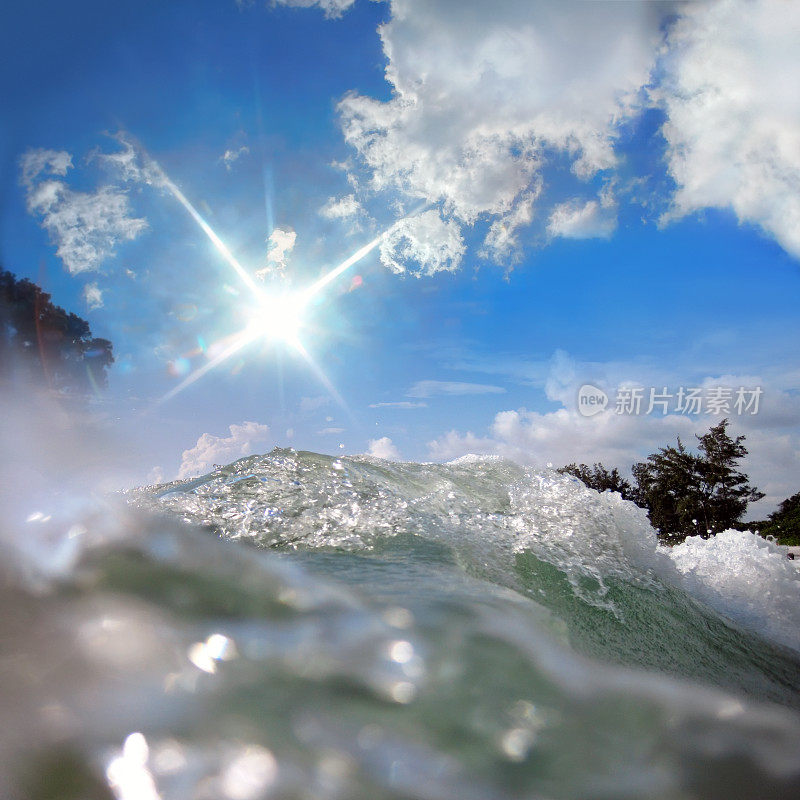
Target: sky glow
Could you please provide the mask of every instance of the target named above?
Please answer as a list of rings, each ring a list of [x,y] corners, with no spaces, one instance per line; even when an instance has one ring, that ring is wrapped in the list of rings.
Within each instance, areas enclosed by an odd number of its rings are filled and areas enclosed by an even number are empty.
[[[752,482],[767,492],[763,512],[796,490],[793,476],[800,474],[800,317],[800,102],[793,88],[800,79],[800,6],[775,0],[715,0],[701,4],[517,1],[467,4],[398,0],[292,5],[214,1],[106,5],[82,0],[14,8],[1,35],[11,69],[1,73],[10,123],[0,136],[3,195],[0,248],[4,268],[42,284],[56,303],[88,319],[95,334],[112,340],[116,362],[96,402],[130,447],[134,480],[201,470],[219,452],[288,447],[324,452],[375,453],[417,461],[448,460],[474,451],[538,465],[601,461],[626,472],[632,463],[678,436],[690,442],[720,418],[717,413],[615,413],[615,396],[631,387],[650,392],[763,390],[757,415],[729,412],[733,432],[747,435]],[[583,417],[577,399],[587,384],[610,398],[601,413]]]

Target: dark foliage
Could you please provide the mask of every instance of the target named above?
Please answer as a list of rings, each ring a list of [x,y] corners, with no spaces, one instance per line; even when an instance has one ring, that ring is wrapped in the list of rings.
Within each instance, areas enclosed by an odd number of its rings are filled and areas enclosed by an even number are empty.
[[[632,486],[627,480],[623,479],[617,469],[613,468],[609,471],[600,463],[596,463],[591,467],[585,464],[577,465],[572,463],[556,470],[564,474],[569,474],[579,479],[587,486],[600,492],[608,490],[620,493],[623,498],[629,500],[634,499]]]
[[[18,279],[8,271],[0,270],[0,382],[7,383],[29,381],[40,383],[60,393],[76,396],[84,396],[99,388],[105,388],[107,381],[106,370],[114,361],[111,342],[102,338],[93,338],[89,325],[85,320],[53,304],[49,295],[28,279]]]
[[[767,520],[750,523],[748,527],[752,530],[758,531],[762,536],[773,536],[780,544],[792,546],[800,546],[800,491],[782,502],[776,511],[769,515]]]
[[[681,541],[690,535],[709,536],[738,524],[747,508],[748,503],[762,498],[764,494],[748,484],[748,476],[738,470],[738,461],[747,455],[743,435],[732,439],[727,432],[728,420],[724,419],[702,436],[697,436],[699,453],[690,453],[678,438],[677,447],[665,447],[632,468],[636,486],[634,500],[647,509],[651,523],[663,538],[671,542]]]

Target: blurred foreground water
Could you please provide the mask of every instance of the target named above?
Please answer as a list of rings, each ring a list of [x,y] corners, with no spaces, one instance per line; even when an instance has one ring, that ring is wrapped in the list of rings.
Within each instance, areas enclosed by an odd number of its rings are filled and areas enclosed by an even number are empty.
[[[776,546],[749,533],[727,532],[709,541],[692,540],[671,550],[659,547],[643,511],[611,494],[599,495],[568,476],[525,469],[501,460],[469,457],[447,465],[405,464],[278,450],[236,462],[199,479],[141,490],[110,501],[97,499],[54,516],[32,509],[23,533],[4,536],[2,558],[0,796],[13,800],[255,800],[259,798],[453,798],[800,798],[800,573]]]

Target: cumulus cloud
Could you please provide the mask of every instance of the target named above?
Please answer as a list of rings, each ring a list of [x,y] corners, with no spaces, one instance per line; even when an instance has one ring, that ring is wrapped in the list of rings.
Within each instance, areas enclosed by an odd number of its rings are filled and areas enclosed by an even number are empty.
[[[85,301],[90,309],[96,309],[103,306],[103,292],[99,288],[97,282],[86,284],[83,291],[83,296]]]
[[[750,517],[761,518],[774,509],[777,503],[796,492],[795,477],[800,471],[800,396],[797,391],[800,375],[787,373],[781,366],[762,374],[735,374],[709,375],[703,378],[682,374],[673,366],[618,362],[598,363],[578,362],[559,350],[549,362],[549,372],[536,380],[548,399],[563,406],[552,412],[538,412],[521,408],[498,411],[483,432],[449,430],[429,443],[430,456],[437,460],[449,460],[468,453],[499,455],[523,464],[560,466],[572,462],[592,463],[599,460],[626,473],[632,464],[664,445],[673,444],[678,436],[689,446],[695,446],[694,434],[702,434],[724,417],[730,418],[732,435],[745,434],[749,454],[742,464],[754,484],[767,494],[764,500],[750,506]],[[680,387],[699,387],[706,398],[718,388],[728,388],[729,406],[709,415],[707,403],[699,415],[674,413]],[[610,399],[608,409],[589,418],[578,413],[578,387],[588,383],[605,389]],[[616,413],[615,390],[625,387],[643,387],[643,400],[639,414]],[[739,387],[762,388],[758,409],[736,410],[736,398]],[[672,395],[667,414],[658,406],[648,415],[649,386],[659,395],[663,390]]]
[[[389,437],[382,437],[368,442],[369,455],[383,459],[396,461],[400,460],[400,456],[399,452]]]
[[[668,145],[668,168],[677,185],[670,219],[708,207],[731,208],[740,220],[758,225],[793,255],[800,258],[800,96],[795,88],[800,80],[800,4],[772,0],[753,0],[749,2],[724,1],[687,5],[669,34],[665,81],[659,93],[668,118],[662,129]]]
[[[21,182],[26,191],[27,206],[29,213],[40,218],[42,227],[48,232],[57,249],[57,255],[72,274],[97,270],[105,260],[113,256],[116,245],[122,241],[135,239],[147,226],[146,219],[131,217],[127,192],[115,186],[103,186],[93,193],[73,191],[65,181],[56,179],[64,176],[72,166],[72,157],[67,152],[47,150],[28,150],[20,160]]]
[[[431,275],[437,272],[456,270],[460,264],[465,248],[459,225],[452,219],[444,220],[436,210],[428,210],[417,215],[405,218],[396,223],[382,239],[379,247],[380,259],[383,265],[397,273],[409,271],[417,277],[424,274]]]
[[[541,171],[549,150],[563,152],[579,180],[616,166],[615,139],[618,124],[635,109],[638,93],[649,77],[659,42],[660,7],[649,3],[554,3],[543,0],[501,0],[492,4],[393,0],[391,18],[379,29],[394,97],[384,102],[353,93],[338,105],[345,139],[355,150],[371,191],[398,191],[401,196],[438,205],[443,222],[436,231],[428,225],[428,247],[415,247],[413,230],[409,234],[412,244],[387,264],[393,268],[406,258],[422,258],[422,273],[442,269],[438,251],[431,243],[431,235],[438,234],[447,250],[463,228],[482,218],[492,222],[485,244],[486,252],[501,259],[514,249],[513,231],[530,221],[541,184]]]
[[[424,398],[439,395],[447,395],[451,396],[460,395],[498,394],[507,391],[503,387],[492,385],[461,382],[430,380],[424,380],[416,383],[408,390],[407,397]]]
[[[255,273],[257,277],[263,279],[269,276],[284,276],[288,263],[288,259],[295,245],[297,235],[294,231],[275,228],[267,239],[268,246],[266,266]]]
[[[364,195],[390,193],[400,209],[421,201],[432,206],[425,223],[399,230],[382,252],[383,264],[396,271],[412,263],[417,275],[457,268],[463,257],[462,235],[478,221],[489,225],[479,254],[500,263],[514,262],[520,252],[519,233],[531,224],[544,197],[544,165],[550,183],[613,176],[620,161],[620,126],[651,106],[665,111],[666,163],[676,188],[663,222],[707,208],[730,208],[742,222],[757,224],[791,254],[800,257],[800,95],[792,89],[800,78],[800,6],[780,0],[713,0],[703,3],[553,3],[548,0],[500,0],[492,4],[392,0],[390,18],[379,30],[387,63],[386,78],[394,92],[387,102],[351,92],[338,104],[343,134],[355,154],[348,167],[350,181]],[[616,227],[617,203],[604,196],[586,200],[585,191],[575,191],[576,199],[547,208],[540,214],[551,237],[611,237]],[[569,164],[571,176],[557,165]]]
[[[226,464],[239,458],[253,454],[255,449],[266,444],[269,440],[270,428],[266,425],[250,421],[246,421],[241,424],[233,424],[229,426],[230,435],[226,437],[205,433],[199,437],[195,446],[183,452],[178,478],[185,479],[207,472],[216,464]]]
[[[355,0],[272,0],[274,5],[281,5],[306,8],[319,7],[328,18],[338,18],[354,4]]]

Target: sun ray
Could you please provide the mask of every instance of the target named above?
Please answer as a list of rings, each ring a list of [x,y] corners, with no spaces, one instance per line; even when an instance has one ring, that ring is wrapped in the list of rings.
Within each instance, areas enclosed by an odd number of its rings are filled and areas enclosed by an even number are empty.
[[[163,181],[163,185],[184,207],[214,245],[217,250],[243,281],[254,293],[261,294],[261,290],[249,273],[242,266],[225,244],[171,179],[158,167]]]
[[[320,382],[339,406],[351,417],[351,413],[347,405],[331,381],[315,361],[310,354],[299,340],[295,340],[293,344],[296,350],[306,362],[308,366]]]
[[[378,246],[391,229],[391,228],[382,233],[370,242],[362,247],[340,264],[321,277],[309,287],[301,292],[307,302],[336,278],[352,266],[363,258]]]
[[[234,340],[230,345],[204,365],[193,372],[178,385],[165,394],[157,403],[160,404],[171,399],[229,358],[255,339],[257,338],[257,334],[251,330],[245,329],[234,336]]]

